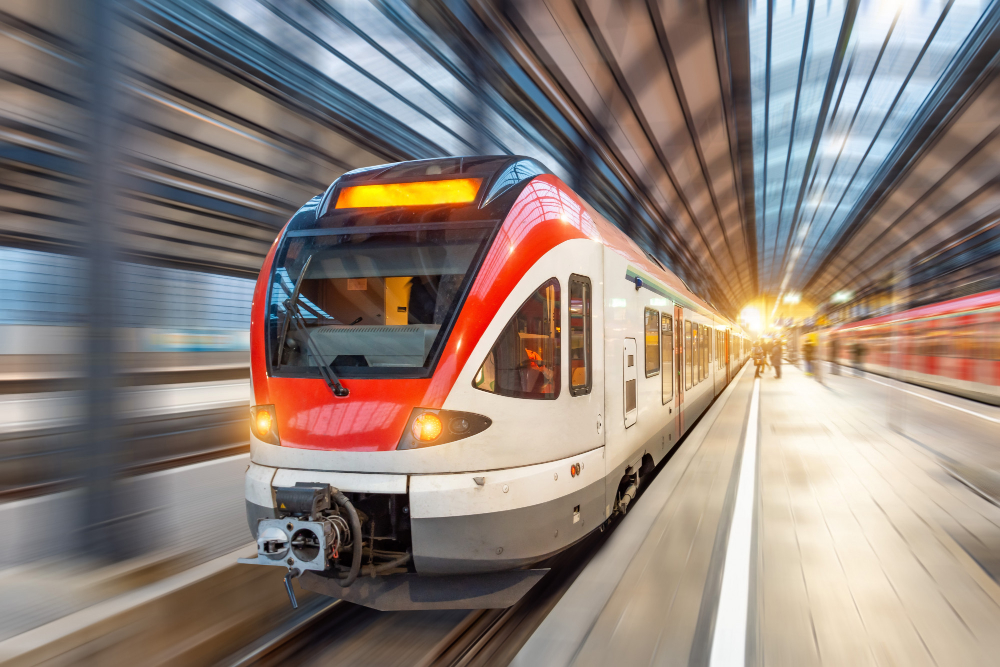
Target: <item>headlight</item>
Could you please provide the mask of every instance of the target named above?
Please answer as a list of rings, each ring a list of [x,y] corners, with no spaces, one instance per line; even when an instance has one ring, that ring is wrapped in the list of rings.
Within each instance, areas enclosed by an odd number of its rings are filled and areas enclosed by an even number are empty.
[[[437,439],[441,434],[443,430],[443,425],[441,420],[437,414],[429,412],[423,412],[415,418],[411,427],[411,433],[414,439],[424,442],[431,442]]]
[[[412,449],[449,443],[480,433],[490,426],[492,422],[489,418],[478,414],[446,410],[415,408],[412,412],[397,446],[397,450]]]
[[[272,425],[272,418],[270,412],[266,410],[258,410],[255,420],[255,426],[258,434],[266,437],[266,436],[270,434]]]
[[[280,445],[275,409],[274,405],[259,405],[251,407],[251,429],[254,435],[259,439],[264,442],[275,445]]]

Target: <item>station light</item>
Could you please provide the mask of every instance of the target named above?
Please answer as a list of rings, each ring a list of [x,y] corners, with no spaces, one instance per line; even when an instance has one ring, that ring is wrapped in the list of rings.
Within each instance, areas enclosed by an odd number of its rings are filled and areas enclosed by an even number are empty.
[[[851,300],[854,296],[853,292],[846,290],[842,290],[837,292],[830,298],[833,303],[844,303]]]
[[[783,303],[793,305],[800,303],[801,299],[801,294],[797,292],[791,292],[786,294],[785,294],[782,300]]]
[[[762,317],[760,312],[756,307],[748,306],[743,309],[740,314],[740,319],[746,328],[752,331],[759,332],[762,330]]]
[[[467,203],[475,200],[482,182],[482,178],[468,178],[418,182],[362,185],[346,187],[341,190],[336,203],[335,209],[434,205]]]

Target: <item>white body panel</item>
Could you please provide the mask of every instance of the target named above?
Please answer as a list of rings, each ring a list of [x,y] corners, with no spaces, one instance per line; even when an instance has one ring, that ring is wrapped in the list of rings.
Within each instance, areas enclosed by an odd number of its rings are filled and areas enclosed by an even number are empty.
[[[298,482],[327,484],[344,492],[353,492],[379,494],[406,494],[408,475],[371,474],[285,469],[278,469],[274,475],[272,482],[273,487],[288,487],[295,486]]]
[[[443,475],[413,476],[409,490],[411,515],[414,519],[473,515],[507,511],[542,504],[581,490],[604,477],[604,449],[600,448],[571,458],[522,468]],[[570,466],[577,463],[582,465],[580,475],[571,475]],[[567,516],[572,519],[572,507],[567,507]],[[474,480],[478,476],[484,481],[481,486]]]

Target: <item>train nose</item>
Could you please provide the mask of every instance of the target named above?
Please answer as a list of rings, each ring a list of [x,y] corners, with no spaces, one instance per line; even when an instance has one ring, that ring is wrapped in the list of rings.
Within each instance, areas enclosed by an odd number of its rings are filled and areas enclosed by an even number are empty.
[[[260,531],[258,539],[258,553],[267,557],[273,560],[281,560],[286,556],[289,550],[290,540],[286,532],[280,528],[272,525],[267,527]]]

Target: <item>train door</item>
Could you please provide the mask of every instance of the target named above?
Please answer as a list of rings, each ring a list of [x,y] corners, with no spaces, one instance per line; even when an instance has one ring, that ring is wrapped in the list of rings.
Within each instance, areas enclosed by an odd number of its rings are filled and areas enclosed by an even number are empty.
[[[624,343],[623,365],[624,417],[626,429],[636,423],[638,411],[637,406],[637,347],[635,338],[625,338]]]
[[[675,360],[674,369],[676,396],[676,432],[678,439],[684,434],[683,408],[684,398],[684,390],[683,371],[684,367],[683,348],[684,339],[683,334],[684,329],[683,325],[684,321],[682,307],[674,305],[674,333],[673,340]]]
[[[674,387],[675,383],[674,360],[674,344],[673,315],[663,311],[660,316],[660,322],[661,334],[660,338],[661,372],[661,400],[663,407],[668,410],[667,423],[665,433],[661,435],[661,451],[664,453],[670,449],[678,439],[673,436],[678,436],[674,403]]]

